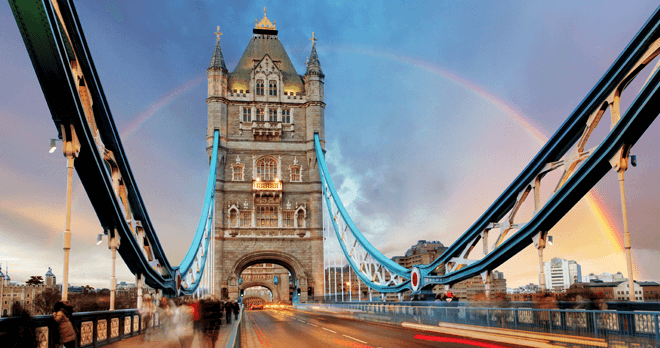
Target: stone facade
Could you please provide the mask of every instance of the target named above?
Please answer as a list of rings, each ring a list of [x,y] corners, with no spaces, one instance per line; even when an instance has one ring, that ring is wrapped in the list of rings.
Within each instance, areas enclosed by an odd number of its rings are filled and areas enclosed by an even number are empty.
[[[11,282],[8,271],[5,277],[0,266],[0,317],[5,317],[12,316],[14,306],[19,303],[22,308],[27,310],[32,314],[36,314],[35,311],[34,301],[37,295],[48,289],[56,289],[56,279],[50,268],[46,274],[44,284],[36,285],[21,285]]]
[[[255,264],[270,263],[280,265],[291,273],[294,289],[301,288],[299,301],[306,301],[308,292],[323,293],[323,247],[321,185],[314,148],[314,134],[318,133],[324,145],[324,127],[323,76],[313,40],[312,50],[304,77],[298,75],[280,41],[274,26],[265,16],[253,31],[253,36],[233,72],[229,73],[224,62],[218,36],[211,66],[207,69],[208,85],[208,116],[207,149],[210,157],[212,151],[213,135],[216,130],[220,133],[215,202],[215,249],[213,294],[237,300],[239,292],[238,278],[246,268]]]

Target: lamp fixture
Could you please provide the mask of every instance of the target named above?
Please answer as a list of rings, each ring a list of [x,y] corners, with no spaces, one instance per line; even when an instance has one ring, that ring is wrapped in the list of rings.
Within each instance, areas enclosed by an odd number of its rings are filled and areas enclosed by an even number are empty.
[[[50,141],[49,153],[53,153],[56,149],[56,141],[61,141],[61,139],[59,139],[51,138]]]
[[[548,235],[547,240],[548,245],[553,245],[553,236],[549,236]]]
[[[103,234],[98,234],[97,237],[97,241],[96,245],[100,245],[102,242],[103,238]]]

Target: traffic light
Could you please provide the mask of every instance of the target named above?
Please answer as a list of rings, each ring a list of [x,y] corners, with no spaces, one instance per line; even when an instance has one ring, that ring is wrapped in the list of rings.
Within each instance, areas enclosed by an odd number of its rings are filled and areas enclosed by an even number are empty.
[[[244,297],[244,291],[242,288],[240,291],[240,297]]]
[[[301,294],[301,289],[299,288],[297,288],[297,295],[300,296]]]

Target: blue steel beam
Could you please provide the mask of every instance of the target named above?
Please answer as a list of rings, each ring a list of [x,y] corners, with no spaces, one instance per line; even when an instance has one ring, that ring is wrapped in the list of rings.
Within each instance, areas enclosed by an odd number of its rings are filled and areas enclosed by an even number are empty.
[[[637,97],[606,138],[545,204],[528,223],[486,256],[444,276],[434,276],[428,275],[439,266],[451,262],[477,241],[489,225],[501,221],[517,203],[519,195],[536,179],[547,164],[560,160],[583,134],[590,116],[600,108],[617,88],[622,90],[644,66],[639,64],[642,58],[652,60],[657,53],[651,51],[660,38],[660,7],[653,14],[596,85],[529,164],[504,192],[468,230],[439,257],[428,265],[419,266],[422,281],[419,288],[432,284],[452,284],[496,268],[533,242],[532,238],[541,231],[548,231],[612,168],[610,161],[623,146],[632,147],[660,112],[659,76],[656,70]],[[400,269],[391,266],[391,261],[382,255],[365,240],[346,212],[334,188],[326,167],[320,143],[317,136],[315,142],[317,157],[324,182],[328,188],[341,216],[359,244],[383,266],[408,279],[411,273],[401,273]],[[333,226],[343,251],[350,264],[363,281],[365,280],[342,239],[336,221],[332,218]],[[398,287],[377,288],[368,278],[366,284],[381,292],[391,292],[400,291]],[[331,203],[326,193],[326,201],[332,217]]]
[[[143,274],[148,285],[171,294],[178,294],[175,277],[180,268],[170,265],[151,222],[131,170],[92,59],[72,0],[34,1],[8,0],[22,36],[58,132],[65,126],[72,125],[80,143],[80,153],[73,163],[103,228],[107,229],[117,229],[121,237],[119,253],[133,274]],[[128,224],[122,212],[122,203],[113,189],[112,180],[105,166],[104,158],[98,147],[79,93],[79,84],[73,71],[74,62],[93,101],[92,114],[104,147],[112,153],[127,193],[133,219],[140,221],[153,255],[162,268],[161,272],[154,269],[142,251],[135,233]],[[204,251],[203,263],[208,253],[208,238],[213,234],[209,230],[204,243],[196,234],[188,254]],[[199,226],[209,225],[211,209],[207,204],[209,194],[208,184],[206,198]],[[183,293],[190,293],[199,286],[199,281],[195,281]],[[217,165],[212,162],[209,176],[214,178]],[[192,262],[185,258],[184,270],[190,271]],[[217,160],[217,131],[214,142],[214,151]],[[200,273],[205,269],[202,263]],[[67,136],[60,133],[60,137]]]

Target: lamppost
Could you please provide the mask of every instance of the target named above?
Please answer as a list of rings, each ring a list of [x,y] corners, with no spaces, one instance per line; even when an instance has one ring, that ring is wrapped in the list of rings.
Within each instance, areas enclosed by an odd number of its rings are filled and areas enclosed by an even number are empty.
[[[110,306],[109,310],[115,310],[116,280],[115,274],[116,266],[116,251],[120,244],[120,237],[116,230],[110,230],[104,234],[97,234],[97,241],[96,245],[101,245],[103,238],[107,233],[108,237],[108,247],[112,252],[112,267],[110,285]],[[138,286],[138,296],[141,297],[141,287]],[[141,305],[141,301],[138,297],[138,301]]]
[[[71,124],[67,126],[65,125],[61,125],[61,136],[64,137],[63,142],[63,153],[67,160],[67,167],[68,171],[67,176],[66,213],[64,237],[64,257],[62,293],[62,300],[65,301],[68,299],[68,282],[69,260],[69,254],[71,247],[71,233],[70,229],[71,221],[71,206],[72,180],[74,160],[78,155],[80,151],[80,145],[77,138],[74,127]],[[51,139],[49,152],[51,153],[55,151],[56,147],[55,139]]]

